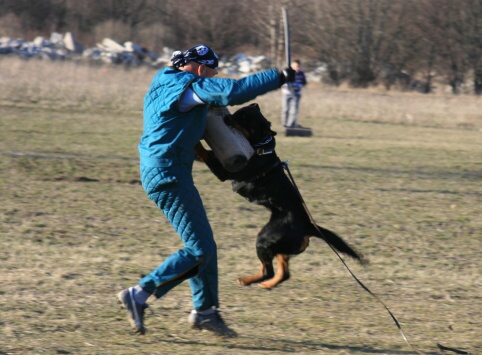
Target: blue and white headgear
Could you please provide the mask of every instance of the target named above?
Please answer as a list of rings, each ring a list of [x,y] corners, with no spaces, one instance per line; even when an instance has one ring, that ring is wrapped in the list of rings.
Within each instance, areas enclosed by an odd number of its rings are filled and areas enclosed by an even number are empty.
[[[179,68],[192,61],[203,64],[212,69],[218,69],[218,55],[210,48],[203,44],[199,44],[185,51],[184,53],[180,51],[176,51],[172,54],[171,58],[171,62],[174,67]]]

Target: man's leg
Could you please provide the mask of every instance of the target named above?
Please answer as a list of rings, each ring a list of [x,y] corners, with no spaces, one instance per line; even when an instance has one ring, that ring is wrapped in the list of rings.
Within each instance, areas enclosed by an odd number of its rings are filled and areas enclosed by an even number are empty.
[[[288,103],[288,108],[289,112],[287,122],[287,127],[295,127],[296,119],[297,121],[296,110],[296,98],[294,94],[291,94]]]
[[[116,297],[126,309],[129,321],[137,333],[144,334],[144,311],[147,306],[145,302],[149,296],[153,294],[159,298],[186,279],[194,278],[195,282],[190,283],[193,296],[194,310],[200,309],[219,307],[218,292],[217,253],[212,231],[210,226],[199,194],[193,183],[190,168],[181,166],[171,169],[167,172],[152,168],[141,168],[141,175],[149,196],[164,213],[181,237],[185,248],[171,255],[158,267],[148,275],[140,280],[139,285],[121,291]],[[211,330],[216,332],[220,329],[216,328]],[[152,183],[152,188],[148,183]]]
[[[298,94],[296,94],[293,100],[294,102],[294,110],[293,108],[294,116],[293,127],[301,127],[298,123],[299,104],[300,102],[301,96],[298,92]]]
[[[283,127],[287,127],[289,110],[289,105],[290,95],[286,93],[282,90],[281,97],[282,102],[281,103],[281,123]]]
[[[188,277],[192,291],[193,309],[187,320],[191,327],[209,331],[221,336],[235,337],[237,333],[227,326],[217,310],[219,306],[218,291],[218,280],[217,249],[207,217],[199,194],[192,181],[191,173],[177,177],[181,183],[177,184],[175,195],[162,198],[165,202],[157,204],[164,212],[181,237],[185,248],[172,256],[151,274],[152,278],[161,282],[155,289],[155,297],[160,297]],[[193,259],[182,253],[194,256],[196,264],[192,264]],[[178,275],[174,276],[176,272],[169,272],[176,269]],[[183,266],[177,269],[178,264]]]
[[[160,266],[140,281],[141,287],[147,292],[153,293],[157,298],[161,297],[174,287],[183,281],[194,277],[195,282],[190,282],[193,294],[194,308],[203,307],[219,307],[218,294],[218,280],[216,246],[211,228],[200,196],[193,183],[190,173],[184,175],[182,171],[176,174],[178,182],[167,188],[149,195],[163,212],[180,236],[184,244],[184,249],[177,252],[168,257]]]

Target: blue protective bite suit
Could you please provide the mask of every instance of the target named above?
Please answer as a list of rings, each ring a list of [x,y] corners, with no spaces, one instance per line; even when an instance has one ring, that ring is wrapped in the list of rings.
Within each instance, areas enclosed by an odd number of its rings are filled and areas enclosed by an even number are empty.
[[[139,145],[141,182],[148,196],[161,209],[180,236],[184,245],[183,249],[171,255],[159,266],[148,275],[140,280],[139,284],[143,289],[159,298],[184,280],[188,279],[192,290],[194,309],[202,310],[212,307],[219,307],[217,259],[216,243],[199,194],[192,180],[192,167],[195,156],[194,147],[204,134],[208,106],[222,106],[242,104],[258,96],[279,87],[279,76],[277,70],[272,69],[237,80],[218,78],[205,78],[167,66],[156,74],[144,99],[144,131]],[[205,104],[197,106],[187,112],[179,112],[179,100],[182,94],[189,86]]]

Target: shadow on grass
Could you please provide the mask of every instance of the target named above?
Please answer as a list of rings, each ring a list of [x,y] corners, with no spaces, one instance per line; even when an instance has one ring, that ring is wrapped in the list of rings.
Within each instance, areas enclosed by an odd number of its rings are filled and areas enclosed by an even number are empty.
[[[294,341],[278,339],[255,339],[243,337],[239,337],[232,339],[221,339],[211,342],[206,341],[186,340],[179,339],[175,340],[171,339],[159,339],[161,343],[196,346],[209,346],[227,349],[238,350],[241,352],[250,351],[269,352],[292,353],[308,352],[317,351],[322,352],[327,350],[340,351],[344,350],[350,353],[371,354],[384,354],[393,355],[416,354],[414,351],[402,350],[397,350],[377,349],[365,346],[351,346],[312,342],[310,341]],[[436,351],[434,352],[423,352],[427,355],[439,355],[440,353]]]

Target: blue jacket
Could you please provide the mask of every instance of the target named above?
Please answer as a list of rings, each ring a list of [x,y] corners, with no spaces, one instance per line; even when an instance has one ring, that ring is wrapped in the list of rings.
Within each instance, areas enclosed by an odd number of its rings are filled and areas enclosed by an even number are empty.
[[[274,69],[267,70],[238,80],[222,78],[205,78],[167,66],[156,74],[144,99],[144,131],[139,144],[140,161],[142,165],[153,167],[167,167],[179,164],[192,163],[195,157],[194,148],[197,143],[203,136],[206,125],[206,121],[208,106],[223,106],[244,104],[260,95],[279,88],[279,78],[278,71]],[[187,112],[180,112],[178,108],[178,102],[181,95],[189,86],[206,105],[199,105]]]
[[[295,80],[293,84],[293,89],[294,87],[295,92],[299,93],[300,92],[302,87],[306,86],[307,82],[304,72],[301,70],[297,70],[295,76]]]

